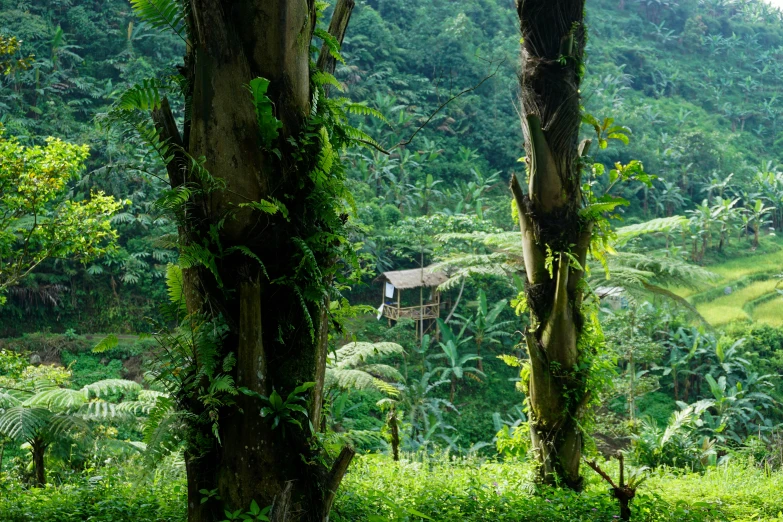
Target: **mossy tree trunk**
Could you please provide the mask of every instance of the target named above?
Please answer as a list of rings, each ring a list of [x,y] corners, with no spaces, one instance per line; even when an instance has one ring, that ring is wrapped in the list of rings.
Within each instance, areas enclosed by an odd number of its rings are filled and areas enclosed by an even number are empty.
[[[581,156],[590,143],[578,144],[578,137],[581,120],[579,87],[581,80],[583,55],[586,36],[584,24],[584,0],[518,0],[517,7],[523,37],[520,82],[528,180],[526,186],[514,175],[512,189],[519,210],[526,274],[526,294],[532,323],[525,336],[531,362],[527,384],[532,444],[540,464],[541,477],[548,482],[559,482],[578,490],[582,482],[579,472],[583,437],[578,423],[588,399],[584,369],[579,371],[582,293],[580,283],[584,275],[573,259],[583,267],[591,238],[591,224],[580,217],[581,194],[580,189]]]
[[[182,72],[189,85],[190,113],[181,135],[166,102],[153,115],[163,138],[183,149],[192,158],[205,158],[203,169],[226,185],[191,199],[179,228],[182,246],[201,244],[213,251],[241,247],[217,259],[212,270],[194,267],[183,270],[188,310],[224,321],[229,330],[219,349],[221,357],[233,352],[237,362],[231,373],[236,385],[266,396],[276,389],[283,397],[305,382],[314,382],[310,397],[309,415],[315,433],[319,432],[326,354],[329,266],[335,263],[334,257],[304,250],[302,244],[315,234],[336,232],[324,224],[310,174],[322,147],[317,139],[304,146],[300,139],[311,111],[312,96],[310,48],[316,21],[315,0],[190,0],[188,18],[191,39]],[[240,393],[235,406],[220,412],[218,443],[207,430],[199,436],[202,449],[187,452],[188,522],[210,522],[224,519],[223,508],[247,511],[253,500],[261,507],[272,505],[271,521],[282,522],[327,520],[333,494],[354,452],[344,451],[330,471],[305,421],[301,430],[293,425],[273,428],[270,419],[261,417],[262,400]],[[272,144],[263,145],[249,83],[259,77],[270,81],[267,93],[282,128]],[[295,285],[293,272],[306,258],[321,269],[313,284],[323,289],[320,296],[304,295]],[[204,182],[182,154],[167,166],[173,188]],[[341,42],[353,5],[353,0],[339,0],[330,32]],[[287,214],[268,214],[241,205],[270,199],[275,198],[286,204]],[[203,504],[203,490],[218,492]],[[193,410],[199,410],[198,399],[193,397]]]

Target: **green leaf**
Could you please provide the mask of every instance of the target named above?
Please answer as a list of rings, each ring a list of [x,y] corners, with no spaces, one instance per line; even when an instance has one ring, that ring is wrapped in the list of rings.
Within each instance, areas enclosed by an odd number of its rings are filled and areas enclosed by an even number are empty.
[[[118,345],[118,339],[116,335],[110,334],[102,339],[99,343],[94,346],[92,350],[93,353],[103,353],[114,348]]]
[[[186,40],[185,10],[179,1],[175,0],[131,0],[131,5],[134,13],[151,26],[155,28],[168,27],[183,40]]]
[[[263,147],[270,149],[274,141],[278,139],[279,135],[279,130],[284,125],[274,116],[274,106],[271,100],[266,96],[267,90],[270,84],[269,80],[259,77],[250,81],[249,88],[253,97],[257,120]]]
[[[283,401],[281,397],[275,389],[269,397],[269,402],[275,410],[280,410],[283,405]]]
[[[612,133],[608,134],[607,138],[610,139],[616,139],[622,142],[626,145],[628,145],[630,141],[629,137],[626,135],[622,133],[616,132],[617,133]]]
[[[295,388],[292,393],[293,395],[297,395],[302,393],[314,387],[315,386],[315,382],[307,382]]]

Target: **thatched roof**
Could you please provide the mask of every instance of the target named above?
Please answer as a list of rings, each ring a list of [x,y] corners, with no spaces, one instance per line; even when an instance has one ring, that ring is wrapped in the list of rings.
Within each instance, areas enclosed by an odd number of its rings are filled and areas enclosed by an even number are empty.
[[[443,271],[434,271],[432,265],[427,267],[405,270],[383,272],[375,281],[387,281],[394,285],[396,289],[407,289],[423,287],[437,287],[446,281],[448,277]]]

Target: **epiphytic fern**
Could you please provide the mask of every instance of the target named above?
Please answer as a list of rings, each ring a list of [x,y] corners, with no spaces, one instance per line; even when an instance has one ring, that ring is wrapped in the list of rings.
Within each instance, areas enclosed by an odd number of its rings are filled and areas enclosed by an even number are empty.
[[[131,0],[131,5],[135,13],[152,27],[157,28],[167,27],[180,37],[183,41],[187,41],[187,26],[185,22],[185,16],[186,12],[182,3],[177,0]]]

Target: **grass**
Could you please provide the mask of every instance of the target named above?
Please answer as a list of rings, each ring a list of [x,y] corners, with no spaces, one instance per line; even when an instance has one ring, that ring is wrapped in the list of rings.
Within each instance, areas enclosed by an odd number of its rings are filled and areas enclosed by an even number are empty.
[[[642,489],[655,492],[672,504],[703,502],[719,506],[727,520],[742,521],[783,521],[783,472],[769,473],[759,467],[735,462],[736,463],[710,468],[702,474],[693,473],[678,475],[674,475],[666,471],[654,473]]]
[[[783,297],[779,297],[763,303],[754,308],[752,312],[753,320],[773,326],[783,326]]]
[[[714,326],[720,326],[736,321],[757,321],[776,326],[783,326],[783,299],[765,299],[774,294],[780,281],[778,275],[783,272],[783,242],[778,237],[763,237],[761,247],[756,252],[750,251],[750,244],[742,256],[712,263],[705,267],[717,276],[716,280],[706,287],[697,290],[685,288],[672,288],[677,294],[690,300],[705,319]],[[724,295],[723,290],[730,286],[734,291],[728,295]]]
[[[733,259],[717,264],[706,267],[720,277],[715,285],[725,284],[742,277],[760,273],[765,273],[776,274],[783,271],[783,249],[772,252],[756,255],[749,255]]]
[[[582,468],[586,488],[582,494],[535,485],[532,463],[514,461],[500,462],[472,457],[456,457],[445,454],[430,456],[424,454],[404,455],[400,462],[394,462],[386,455],[369,454],[355,457],[340,488],[330,519],[334,522],[422,522],[428,520],[440,522],[615,522],[618,518],[618,508],[605,483],[587,465]],[[51,484],[44,488],[26,488],[8,475],[0,474],[0,521],[10,522],[186,522],[186,486],[181,465],[149,470],[137,459],[121,466],[74,473],[66,483]],[[651,472],[632,503],[633,522],[783,522],[783,471],[762,470],[751,462],[731,461],[700,474],[682,470],[660,469]],[[616,461],[600,464],[615,479],[618,473]]]
[[[337,502],[331,518],[334,522],[426,520],[421,514],[440,522],[458,520],[462,522],[501,522],[614,521],[618,519],[617,504],[607,491],[607,485],[587,466],[582,467],[587,487],[582,494],[536,486],[533,481],[534,473],[529,463],[480,461],[472,458],[418,457],[396,463],[381,455],[368,455],[354,460],[339,492]],[[676,470],[656,470],[639,490],[632,507],[635,522],[671,521],[683,522],[752,521],[783,522],[783,471],[766,472],[751,464],[731,462],[700,474]],[[613,477],[617,477],[617,465],[613,462],[601,465]]]
[[[708,302],[697,305],[697,309],[707,321],[716,326],[725,324],[737,320],[751,320],[753,319],[743,308],[745,304],[768,294],[774,293],[779,282],[777,279],[755,282],[730,294],[721,297]]]

